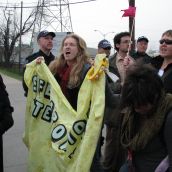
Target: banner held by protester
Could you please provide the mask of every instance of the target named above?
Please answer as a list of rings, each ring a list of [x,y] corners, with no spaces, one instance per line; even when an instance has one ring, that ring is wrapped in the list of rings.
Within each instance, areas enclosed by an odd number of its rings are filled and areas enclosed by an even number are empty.
[[[90,80],[86,77],[80,89],[78,97],[77,111],[74,110],[63,94],[58,84],[46,65],[42,63],[38,65],[35,60],[27,65],[25,73],[25,81],[29,89],[28,93],[26,109],[25,127],[25,131],[23,139],[29,151],[28,162],[28,171],[31,172],[75,172],[88,172],[90,168],[94,154],[101,129],[104,111],[105,97],[105,76],[104,72],[99,72],[102,74],[95,80]],[[94,66],[96,72],[96,67],[104,57],[102,54],[95,58],[97,59]]]

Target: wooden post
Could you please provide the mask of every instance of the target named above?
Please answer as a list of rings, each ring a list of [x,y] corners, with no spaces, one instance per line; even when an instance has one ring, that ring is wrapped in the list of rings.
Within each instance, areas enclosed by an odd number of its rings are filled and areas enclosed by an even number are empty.
[[[21,1],[21,9],[20,22],[20,33],[19,46],[19,72],[21,72],[21,47],[22,41],[21,43],[22,31],[22,22],[23,8],[23,1]]]
[[[131,17],[129,17],[129,31],[131,35],[131,39],[132,43],[131,46],[131,50],[135,50],[135,20],[134,22],[135,18]],[[133,6],[134,8],[135,4],[135,0],[129,0],[129,6]]]

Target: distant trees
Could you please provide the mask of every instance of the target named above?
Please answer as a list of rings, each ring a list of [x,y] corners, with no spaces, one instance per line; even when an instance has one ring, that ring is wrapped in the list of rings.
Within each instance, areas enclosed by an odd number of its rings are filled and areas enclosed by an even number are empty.
[[[20,30],[20,20],[21,16],[17,15],[14,11],[13,17],[11,17],[12,13],[11,15],[12,10],[9,10],[9,8],[1,9],[0,19],[0,62],[2,62],[3,61],[5,66],[8,67],[9,67],[11,63],[11,59],[13,52],[14,49],[19,40],[20,36],[20,34],[23,35],[31,30],[36,20],[37,13],[38,11],[38,7],[34,9],[28,14],[25,10],[25,19],[22,23],[22,26]],[[27,14],[27,18],[26,16]]]

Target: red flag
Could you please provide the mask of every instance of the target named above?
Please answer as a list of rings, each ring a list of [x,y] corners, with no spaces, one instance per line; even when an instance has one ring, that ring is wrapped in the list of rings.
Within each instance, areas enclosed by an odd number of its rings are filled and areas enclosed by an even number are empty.
[[[129,7],[130,8],[126,9],[120,11],[124,11],[124,15],[123,13],[122,17],[135,17],[136,7],[129,6]]]

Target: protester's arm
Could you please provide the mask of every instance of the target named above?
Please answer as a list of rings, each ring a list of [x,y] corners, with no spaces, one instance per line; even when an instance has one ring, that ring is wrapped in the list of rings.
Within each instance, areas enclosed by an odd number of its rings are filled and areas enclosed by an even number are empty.
[[[167,93],[171,93],[172,94],[172,87],[171,86],[172,85],[172,69],[168,69],[167,72],[168,73],[168,70],[170,71],[169,74],[167,74],[168,75],[164,74],[165,77],[164,77],[164,87]],[[171,71],[170,70],[171,70]],[[165,75],[166,75],[166,76]]]
[[[24,80],[24,73],[26,69],[26,67],[24,67],[23,72],[22,84],[24,91],[24,96],[26,96],[27,98],[28,88]]]
[[[114,94],[111,88],[110,87],[108,82],[106,80],[105,93],[105,98],[106,106],[109,107],[113,107],[114,108],[118,106],[119,105],[120,95],[121,94]]]
[[[1,135],[11,127],[12,127],[14,122],[12,117],[13,107],[11,106],[7,91],[6,92],[5,86],[1,77],[0,78],[0,85],[1,83],[0,88],[0,135]]]
[[[26,69],[26,65],[25,64],[25,67],[23,69],[23,73],[22,84],[24,91],[24,96],[28,97],[27,96],[28,92],[28,88],[24,80],[24,74]],[[36,62],[37,64],[41,64],[42,61],[44,61],[44,57],[43,56],[39,56],[38,58],[37,56]],[[33,57],[32,60],[26,60],[26,64],[28,63],[32,61],[33,60],[35,59]]]
[[[117,125],[117,121],[116,120],[119,113],[117,110],[118,110],[118,107],[120,99],[120,94],[115,94],[114,95],[114,90],[111,89],[111,84],[110,86],[108,82],[106,84],[106,100],[105,111],[104,120],[105,124],[109,126],[114,127]],[[115,90],[115,92],[118,92],[119,93],[120,91]]]
[[[27,97],[28,92],[28,88],[24,80],[24,75],[26,68],[26,63],[27,65],[30,61],[28,56],[25,61],[25,64],[23,70],[22,84],[24,91],[24,96]]]
[[[114,83],[115,82],[108,82],[109,86],[111,90],[114,94],[120,94],[121,90],[121,86],[122,88],[120,80],[118,80]]]
[[[172,133],[171,135],[172,127],[172,109],[168,114],[165,124],[164,131],[164,137],[167,148],[168,153],[169,157],[169,162],[170,168],[169,172],[172,172]]]

